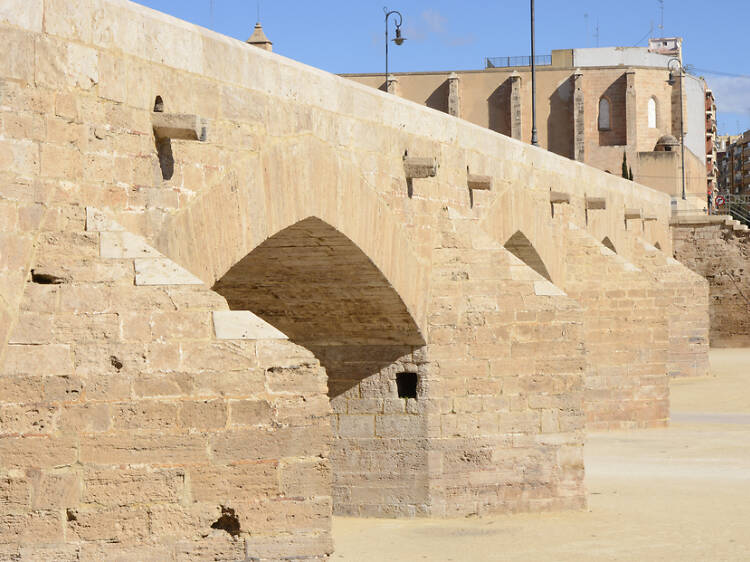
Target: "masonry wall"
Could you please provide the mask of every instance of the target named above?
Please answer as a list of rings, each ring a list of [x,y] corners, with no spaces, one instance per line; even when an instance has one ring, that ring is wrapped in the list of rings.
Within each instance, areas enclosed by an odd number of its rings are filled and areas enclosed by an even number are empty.
[[[249,337],[221,297],[137,238],[90,213],[87,229],[85,212],[78,212],[42,232],[35,243],[34,276],[25,282],[20,314],[12,332],[0,376],[4,390],[0,406],[0,554],[11,559],[131,560],[270,559],[289,556],[310,559],[330,550],[330,465],[325,457],[330,435],[325,372],[309,352],[284,340],[283,334]]]
[[[566,270],[559,220],[550,214],[550,190],[569,194],[573,222],[600,240],[606,235],[629,257],[622,211],[637,207],[653,218],[642,231],[670,251],[668,196],[462,121],[125,2],[80,0],[76,3],[30,1],[0,13],[0,33],[14,47],[0,65],[1,201],[5,232],[0,239],[6,325],[0,368],[25,390],[8,399],[8,414],[33,421],[9,421],[11,452],[0,458],[2,477],[29,491],[26,473],[72,471],[81,491],[88,485],[76,471],[103,466],[118,476],[131,469],[185,470],[184,484],[166,498],[169,528],[143,498],[102,499],[102,505],[140,514],[114,530],[109,512],[78,495],[54,507],[34,507],[31,494],[14,501],[3,547],[12,554],[41,547],[27,531],[40,517],[52,531],[51,543],[90,558],[206,557],[315,558],[330,553],[330,507],[362,515],[415,516],[583,506],[581,383],[583,364],[580,307],[559,289]],[[97,409],[69,434],[55,416],[33,422],[39,411],[64,409],[61,397],[40,395],[34,384],[57,376],[87,379],[71,400]],[[157,150],[153,110],[156,96],[162,96],[166,113],[197,115],[208,129],[205,142],[171,139],[171,161]],[[256,324],[219,331],[215,312],[241,313],[243,301],[247,297],[274,338],[254,332]],[[548,269],[549,279],[517,260],[503,245],[518,232],[523,233]],[[435,175],[407,179],[405,155],[435,159]],[[393,380],[399,372],[418,374],[417,399],[398,398]],[[97,207],[123,227],[89,229],[86,207]],[[588,217],[584,207],[588,197],[605,197],[608,207]],[[85,359],[47,360],[48,344]],[[260,402],[241,413],[248,422],[235,427],[235,401]],[[53,324],[52,340],[30,346],[25,338],[45,334],[47,320]],[[485,190],[470,189],[467,173],[488,176]],[[190,285],[169,290],[138,282],[138,274],[161,280],[157,285]],[[43,421],[46,446],[38,458],[34,433]],[[135,384],[153,378],[168,385],[148,392]],[[259,476],[230,476],[251,466],[270,469]],[[192,465],[213,473],[193,486]],[[84,295],[61,297],[66,287],[79,284]],[[33,291],[60,291],[51,304]],[[295,343],[279,341],[273,322]]]
[[[587,428],[594,430],[650,427],[666,425],[669,414],[669,393],[666,362],[668,346],[666,304],[674,297],[641,270],[577,227],[572,225],[566,233],[568,238],[566,259],[569,265],[565,291],[584,308],[584,338],[587,358],[585,375],[584,406]]]
[[[581,308],[564,293],[486,235],[460,222],[446,225],[444,237],[436,257],[432,314],[429,319],[430,344],[426,351],[434,367],[427,371],[428,427],[431,448],[429,470],[433,515],[466,516],[498,512],[579,508],[585,506],[583,454],[583,370],[585,365]]]
[[[709,282],[710,344],[715,347],[743,347],[750,344],[750,273],[747,268],[750,263],[750,237],[746,228],[726,217],[703,217],[692,219],[686,217],[673,226],[674,248],[675,258]]]
[[[667,374],[671,377],[694,376],[707,376],[709,372],[708,350],[709,344],[709,290],[707,280],[695,273],[660,249],[639,237],[633,239],[634,263],[652,275],[655,281],[666,293],[663,298],[667,304],[667,321],[669,344],[667,359]]]

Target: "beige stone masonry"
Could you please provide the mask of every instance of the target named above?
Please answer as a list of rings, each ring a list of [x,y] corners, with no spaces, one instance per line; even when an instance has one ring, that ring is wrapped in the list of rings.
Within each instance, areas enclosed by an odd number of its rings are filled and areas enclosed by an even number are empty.
[[[0,525],[2,555],[34,559],[125,560],[215,559],[320,560],[331,555],[331,513],[389,517],[445,516],[585,507],[583,448],[586,417],[594,427],[643,427],[665,423],[667,363],[697,371],[705,352],[701,325],[702,285],[666,258],[672,251],[669,196],[375,89],[368,88],[122,0],[13,0],[0,6],[0,32],[9,53],[0,63],[0,380],[0,498],[12,498]],[[173,115],[199,115],[212,125],[204,143],[177,138],[155,142],[153,110],[159,97]],[[433,178],[411,191],[403,155],[431,155],[422,172]],[[467,189],[468,169],[492,179],[492,189]],[[521,110],[501,118],[522,138]],[[654,221],[623,220],[623,209],[640,209]],[[528,85],[518,80],[505,92],[520,99]],[[586,212],[587,197],[607,202],[598,212]],[[569,205],[551,204],[552,193],[566,193]],[[657,253],[634,244],[638,237],[663,250]]]
[[[213,322],[216,339],[288,339],[286,335],[281,332],[249,311],[213,311]]]
[[[154,133],[157,138],[162,139],[201,140],[205,140],[206,133],[205,130],[206,126],[204,121],[198,115],[184,114],[174,114],[157,112],[152,114],[152,121]]]

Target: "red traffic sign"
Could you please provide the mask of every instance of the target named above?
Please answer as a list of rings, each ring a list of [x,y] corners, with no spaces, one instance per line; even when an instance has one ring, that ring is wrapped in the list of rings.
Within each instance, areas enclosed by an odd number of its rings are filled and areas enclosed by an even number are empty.
[[[725,204],[725,200],[723,196],[719,195],[718,195],[715,200],[716,206],[722,206]]]

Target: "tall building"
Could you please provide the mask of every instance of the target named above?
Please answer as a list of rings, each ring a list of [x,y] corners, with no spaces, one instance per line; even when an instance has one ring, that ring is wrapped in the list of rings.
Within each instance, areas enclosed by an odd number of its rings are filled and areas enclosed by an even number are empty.
[[[718,188],[721,193],[733,195],[745,195],[750,196],[750,129],[739,136],[719,136],[719,151],[717,155],[718,168]]]
[[[681,38],[665,38],[650,40],[650,47],[614,47],[558,50],[536,58],[536,114],[539,145],[553,152],[620,176],[624,159],[637,181],[671,194],[679,206],[706,209],[707,171],[713,164],[708,157],[708,104],[715,116],[715,105],[703,79],[687,74],[681,75],[678,64],[672,62],[673,72],[668,67],[673,58],[681,62]],[[397,73],[390,76],[387,85],[382,74],[344,74],[348,78],[454,115],[520,140],[530,142],[532,125],[530,57],[499,57],[486,59],[485,69],[478,70]],[[682,165],[679,140],[683,130],[685,144],[685,187],[687,203],[682,201]]]
[[[718,189],[717,154],[717,131],[716,108],[715,99],[712,90],[708,89],[705,90],[706,128],[706,162],[707,184],[707,192],[712,193]]]

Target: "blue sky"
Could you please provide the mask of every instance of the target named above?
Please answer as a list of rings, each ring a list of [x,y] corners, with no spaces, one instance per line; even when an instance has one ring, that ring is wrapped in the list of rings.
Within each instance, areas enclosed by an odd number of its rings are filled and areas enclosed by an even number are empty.
[[[536,0],[537,54],[547,54],[553,49],[597,46],[595,31],[598,23],[598,42],[600,46],[645,46],[648,36],[682,36],[684,63],[693,66],[693,74],[705,76],[716,96],[719,113],[719,133],[732,135],[750,128],[750,50],[746,39],[750,13],[750,0],[726,0],[720,3],[695,0],[664,0],[664,29],[658,30],[661,18],[658,0],[632,0],[615,2],[610,0]],[[482,68],[484,57],[529,55],[529,2],[525,0],[504,0],[491,2],[443,0],[394,0],[384,4],[403,13],[403,33],[408,39],[400,48],[391,44],[390,69],[395,72],[408,71]],[[383,1],[359,0],[321,0],[317,2],[302,0],[260,0],[261,22],[277,53],[331,72],[384,72],[384,24]],[[138,0],[144,5],[242,40],[248,39],[256,20],[258,0]]]

